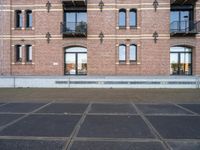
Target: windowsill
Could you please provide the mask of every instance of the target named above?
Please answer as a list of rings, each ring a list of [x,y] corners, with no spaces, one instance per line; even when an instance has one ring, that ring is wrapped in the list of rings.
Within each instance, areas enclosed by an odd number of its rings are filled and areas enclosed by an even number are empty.
[[[126,26],[120,26],[117,28],[122,29],[126,29]]]
[[[25,30],[33,30],[33,27],[26,27]]]
[[[134,30],[138,28],[137,26],[130,26],[130,29]]]
[[[14,30],[23,30],[23,28],[21,27],[15,27]]]
[[[136,61],[130,61],[129,64],[133,65],[137,65],[139,63]]]
[[[126,61],[119,61],[118,64],[121,65],[126,65]]]
[[[30,62],[25,62],[25,65],[34,65],[36,63]]]

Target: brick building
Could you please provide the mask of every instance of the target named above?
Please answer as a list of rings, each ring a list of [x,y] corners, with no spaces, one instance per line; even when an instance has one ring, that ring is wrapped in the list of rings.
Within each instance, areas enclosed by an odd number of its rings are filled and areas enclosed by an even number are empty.
[[[200,1],[190,0],[91,0],[10,0],[1,0],[0,9],[0,71],[1,75],[84,75],[156,75],[164,76],[173,75],[200,75],[200,34],[197,33],[200,31]]]

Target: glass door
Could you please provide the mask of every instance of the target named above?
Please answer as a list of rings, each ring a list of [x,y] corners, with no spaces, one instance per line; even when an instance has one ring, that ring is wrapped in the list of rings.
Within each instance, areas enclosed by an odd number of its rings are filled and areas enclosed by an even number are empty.
[[[65,53],[65,74],[68,75],[75,75],[76,73],[76,53]]]
[[[87,54],[85,53],[77,53],[77,60],[78,58],[77,63],[77,73],[80,75],[86,75],[87,73]]]

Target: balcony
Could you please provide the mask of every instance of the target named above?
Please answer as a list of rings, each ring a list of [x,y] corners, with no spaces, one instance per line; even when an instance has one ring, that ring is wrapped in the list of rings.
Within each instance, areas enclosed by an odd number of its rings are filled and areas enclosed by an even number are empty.
[[[183,36],[183,35],[187,36],[191,36],[196,34],[200,32],[200,21],[196,22],[192,21],[175,21],[171,23],[170,26],[170,30],[171,36]]]
[[[87,23],[85,22],[63,22],[65,23],[61,23],[61,32],[63,35],[63,37],[86,37],[87,35]]]
[[[64,5],[66,7],[85,7],[87,4],[87,0],[61,0],[61,1]]]
[[[171,0],[171,2],[170,0],[171,4],[181,5],[186,4],[193,4],[198,0]]]

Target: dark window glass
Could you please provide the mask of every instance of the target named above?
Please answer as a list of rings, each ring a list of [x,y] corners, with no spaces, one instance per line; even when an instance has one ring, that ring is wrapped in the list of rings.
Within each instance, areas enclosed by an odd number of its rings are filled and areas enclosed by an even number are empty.
[[[22,46],[20,45],[16,45],[16,62],[21,62],[22,60]]]
[[[22,28],[23,24],[23,20],[22,11],[18,10],[16,12],[16,27],[18,28]]]
[[[26,48],[26,61],[28,62],[32,62],[32,46],[31,45],[27,45]]]
[[[137,14],[135,9],[131,9],[130,12],[130,27],[136,27],[137,25]]]
[[[32,12],[33,11],[30,10],[26,11],[26,26],[27,28],[31,28],[32,26]]]
[[[126,25],[126,10],[124,9],[120,9],[119,12],[119,27],[125,27]]]
[[[119,62],[125,62],[126,60],[126,46],[124,45],[120,45],[119,48]]]
[[[136,45],[131,45],[130,48],[130,59],[129,57],[130,61],[136,61],[137,59],[137,49]]]

